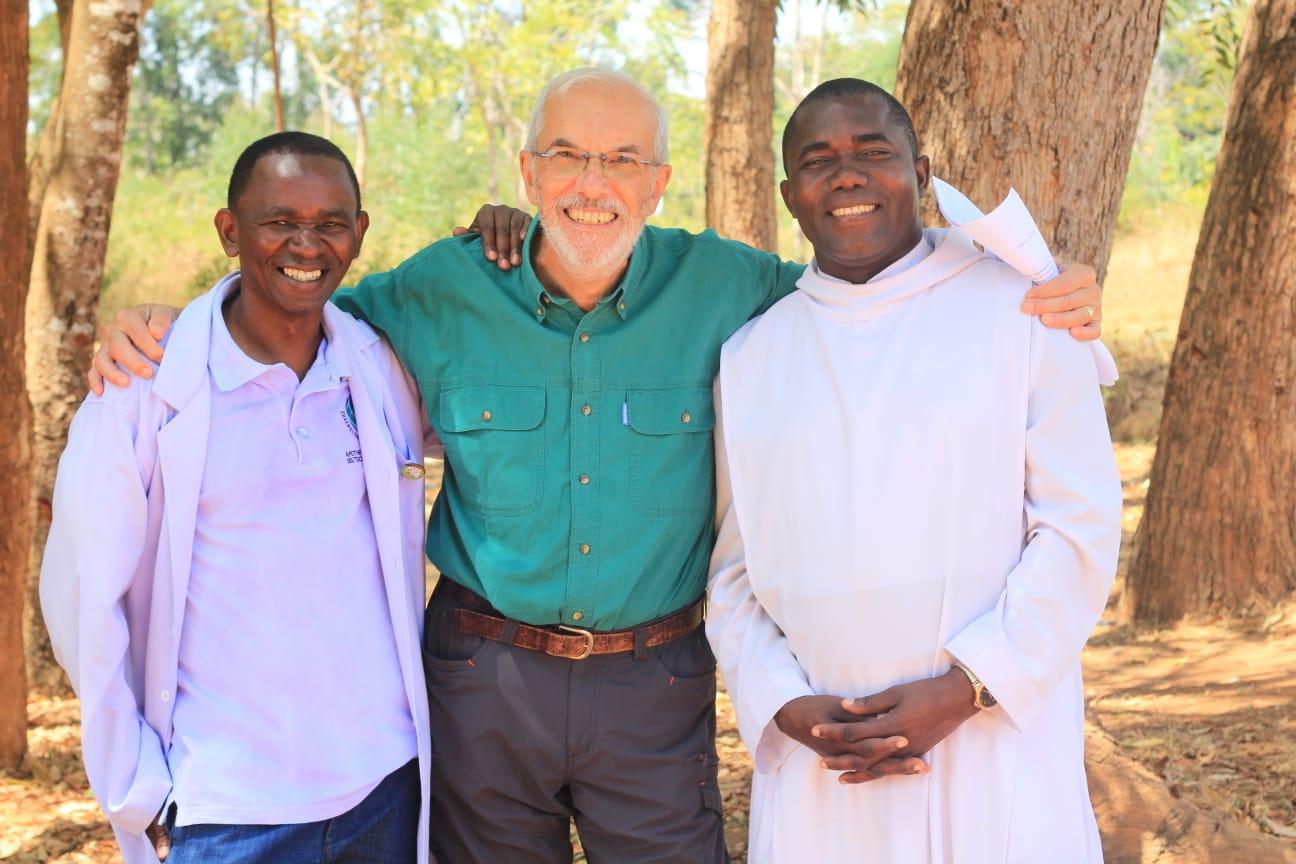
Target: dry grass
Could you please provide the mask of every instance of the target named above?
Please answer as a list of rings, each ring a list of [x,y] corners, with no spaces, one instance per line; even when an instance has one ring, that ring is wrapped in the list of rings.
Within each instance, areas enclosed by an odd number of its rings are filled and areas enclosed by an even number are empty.
[[[1201,214],[1199,210],[1181,206],[1149,214],[1141,223],[1116,237],[1105,283],[1104,300],[1104,339],[1111,348],[1121,369],[1121,381],[1104,394],[1114,440],[1125,442],[1153,442],[1159,429],[1163,391],[1187,285]]]

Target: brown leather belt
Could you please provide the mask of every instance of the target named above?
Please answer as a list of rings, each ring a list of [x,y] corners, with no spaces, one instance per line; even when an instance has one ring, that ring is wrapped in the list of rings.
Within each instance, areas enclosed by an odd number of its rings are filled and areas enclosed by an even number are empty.
[[[502,618],[463,608],[453,609],[449,614],[450,619],[460,631],[500,642],[507,624],[515,623],[515,631],[509,643],[514,646],[572,660],[582,660],[590,656],[631,652],[635,650],[636,632],[644,633],[644,648],[656,647],[691,633],[704,619],[705,599],[700,599],[692,606],[654,622],[632,629],[600,633],[562,625],[550,629],[507,621]]]

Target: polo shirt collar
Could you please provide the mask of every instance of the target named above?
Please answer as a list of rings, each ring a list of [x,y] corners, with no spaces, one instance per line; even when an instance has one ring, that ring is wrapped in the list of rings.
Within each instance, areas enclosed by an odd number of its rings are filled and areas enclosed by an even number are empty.
[[[248,356],[237,344],[230,333],[223,314],[223,306],[226,299],[238,290],[241,284],[239,278],[231,279],[219,286],[213,298],[211,321],[211,332],[208,365],[212,380],[220,391],[229,392],[239,388],[269,371],[277,365],[264,364]],[[331,329],[326,321],[324,328],[325,334],[312,365],[312,369],[325,373],[333,380],[346,375],[337,367],[342,353],[332,350]]]
[[[633,310],[635,300],[639,295],[639,287],[649,257],[646,225],[632,252],[627,269],[617,287],[599,301],[599,306],[613,303],[618,316],[624,320]],[[559,299],[550,293],[540,281],[532,264],[531,252],[534,240],[542,230],[539,218],[535,216],[528,227],[521,252],[521,282],[526,300],[532,303],[536,320],[543,320],[547,313],[547,306]]]

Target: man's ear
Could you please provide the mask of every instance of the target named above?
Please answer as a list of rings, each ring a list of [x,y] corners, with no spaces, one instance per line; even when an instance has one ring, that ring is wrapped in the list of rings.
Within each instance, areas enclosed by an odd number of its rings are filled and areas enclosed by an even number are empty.
[[[780,182],[779,189],[786,208],[795,220],[797,215],[791,196],[789,180],[785,179]]]
[[[519,152],[520,168],[524,181],[529,202],[534,206],[539,206],[535,172],[536,166],[534,154],[525,149]]]
[[[649,212],[655,212],[661,200],[667,186],[672,175],[672,167],[668,164],[653,168],[655,173],[651,190],[651,202],[652,206]]]
[[[239,258],[239,245],[237,220],[232,211],[227,208],[222,208],[215,214],[214,222],[221,244],[226,255],[231,258]]]
[[[925,195],[930,185],[931,173],[929,156],[921,155],[914,160],[915,173],[917,178],[919,197]]]
[[[369,226],[369,215],[366,211],[360,210],[357,215],[356,222],[355,221],[357,239],[356,254],[358,255],[362,246],[365,235]]]

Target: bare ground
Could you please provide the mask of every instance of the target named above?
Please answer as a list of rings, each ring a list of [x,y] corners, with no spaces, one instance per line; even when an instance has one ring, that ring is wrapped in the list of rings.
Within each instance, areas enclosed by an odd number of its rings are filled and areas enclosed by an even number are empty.
[[[1084,655],[1091,723],[1100,726],[1118,742],[1121,751],[1165,781],[1173,797],[1280,839],[1296,851],[1296,668],[1296,602],[1257,620],[1196,621],[1165,630],[1143,630],[1117,625],[1114,613],[1100,625]],[[34,694],[29,701],[29,756],[24,772],[0,779],[0,861],[18,864],[120,862],[112,837],[88,789],[78,753],[78,703]],[[736,863],[746,862],[747,785],[752,765],[736,733],[729,700],[721,693],[719,708],[720,779],[727,812],[727,838]],[[1125,485],[1127,551],[1142,510],[1153,447],[1145,444],[1123,444],[1116,447]],[[1121,592],[1119,580],[1110,609],[1116,610]],[[1246,864],[1264,864],[1253,856]]]

